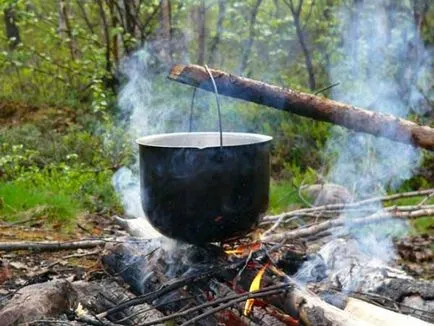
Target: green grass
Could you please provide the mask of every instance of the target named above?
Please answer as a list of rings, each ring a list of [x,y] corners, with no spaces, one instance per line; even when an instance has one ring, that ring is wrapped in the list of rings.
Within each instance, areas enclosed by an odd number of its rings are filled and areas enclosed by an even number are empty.
[[[27,220],[31,218],[40,219],[48,223],[53,223],[57,222],[64,223],[66,228],[74,222],[75,218],[80,212],[80,207],[72,196],[67,194],[54,192],[40,187],[32,187],[28,184],[17,182],[11,182],[0,185],[0,219],[11,222]]]
[[[278,182],[274,181],[271,182],[270,191],[269,214],[277,214],[290,209],[303,204],[300,199],[298,195],[298,189],[294,186],[292,182],[287,180],[282,180]]]
[[[68,167],[63,169],[47,169],[23,174],[21,178],[0,184],[0,219],[11,222],[27,220],[40,220],[47,225],[61,224],[63,231],[69,231],[75,224],[76,218],[83,213],[93,213],[109,214],[118,213],[122,211],[118,198],[111,184],[112,171],[91,172],[79,167]]]
[[[434,232],[434,217],[420,217],[411,222],[411,224],[416,234],[429,233],[430,233]]]

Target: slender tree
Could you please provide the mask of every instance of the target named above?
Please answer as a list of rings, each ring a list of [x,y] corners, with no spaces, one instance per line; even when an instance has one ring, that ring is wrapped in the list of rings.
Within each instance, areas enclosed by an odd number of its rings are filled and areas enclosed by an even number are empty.
[[[75,38],[72,32],[72,28],[69,15],[69,8],[67,0],[58,0],[59,16],[59,33],[63,38],[67,38],[69,46],[71,58],[73,60],[75,60],[78,54],[78,50],[76,44]]]
[[[171,44],[172,40],[172,27],[171,0],[161,0],[160,18],[161,38],[163,55],[164,61],[170,65],[172,61],[172,48]]]
[[[218,46],[219,46],[221,40],[221,36],[223,31],[223,24],[224,18],[226,11],[226,0],[219,0],[218,3],[218,15],[216,29],[216,33],[213,38],[212,41],[210,48],[209,56],[209,60],[208,60],[210,65],[214,64],[217,57]]]
[[[11,50],[14,50],[19,43],[21,42],[20,32],[17,23],[16,13],[14,5],[11,5],[4,9],[4,18],[6,37],[8,38],[9,42],[9,46]]]
[[[283,0],[285,4],[289,7],[293,18],[297,36],[299,42],[305,59],[305,63],[308,75],[308,84],[310,89],[312,90],[316,89],[316,82],[311,53],[310,52],[306,43],[304,29],[301,22],[301,16],[303,4],[303,0],[298,0],[298,4],[293,0]]]
[[[251,53],[255,38],[255,27],[259,8],[262,2],[262,0],[256,0],[252,8],[250,16],[249,27],[249,33],[247,42],[242,54],[240,69],[240,74],[244,74],[245,71],[247,67],[249,59]]]
[[[206,30],[206,11],[205,0],[200,0],[200,3],[198,9],[197,21],[198,31],[198,57],[197,62],[200,66],[201,65],[205,64],[205,52]]]

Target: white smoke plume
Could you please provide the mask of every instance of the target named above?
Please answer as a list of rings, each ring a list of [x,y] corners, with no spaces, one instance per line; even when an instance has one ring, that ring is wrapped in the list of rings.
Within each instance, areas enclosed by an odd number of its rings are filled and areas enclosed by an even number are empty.
[[[337,15],[343,40],[339,59],[329,68],[330,80],[334,82],[341,82],[339,86],[333,89],[333,99],[384,113],[392,114],[399,117],[407,117],[413,111],[423,113],[426,109],[426,103],[423,94],[428,94],[429,86],[426,81],[432,67],[430,51],[425,49],[412,15],[400,5],[388,6],[389,1],[368,0],[360,2],[355,8],[342,8]],[[327,144],[328,154],[335,160],[328,174],[329,181],[347,187],[359,199],[384,195],[388,189],[394,190],[410,177],[421,161],[421,152],[413,147],[369,135],[347,131],[336,126]],[[385,266],[395,257],[391,236],[404,232],[407,224],[391,219],[384,224],[361,228],[352,228],[351,221],[357,213],[344,212],[343,216],[348,220],[345,230],[357,240],[351,251],[351,258],[347,257],[348,251],[338,250],[329,244],[320,251],[329,269],[329,277],[336,275],[347,275],[342,283],[344,290],[356,290],[368,277],[368,273],[372,272],[372,266]],[[350,274],[351,267],[352,256],[365,267]],[[371,207],[371,213],[382,211],[381,202]],[[305,271],[313,268],[305,265]],[[335,264],[336,259],[342,263]]]
[[[122,75],[126,80],[125,84],[121,90],[118,99],[118,104],[120,108],[123,126],[133,143],[134,153],[138,158],[138,145],[134,143],[137,138],[151,134],[167,132],[173,116],[175,116],[173,108],[174,103],[165,99],[160,99],[165,94],[157,92],[153,92],[151,80],[156,77],[148,67],[149,57],[147,49],[143,48],[123,60],[120,71]],[[138,159],[136,159],[136,163],[130,167],[123,167],[116,172],[112,178],[112,182],[118,194],[119,194],[127,216],[131,217],[140,218],[140,229],[145,231],[149,236],[153,236],[157,233],[150,224],[143,218],[145,215],[141,204]]]

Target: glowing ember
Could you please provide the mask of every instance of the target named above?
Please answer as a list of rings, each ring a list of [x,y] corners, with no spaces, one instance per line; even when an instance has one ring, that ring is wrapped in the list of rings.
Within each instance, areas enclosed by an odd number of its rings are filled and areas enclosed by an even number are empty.
[[[251,292],[258,291],[260,288],[261,281],[263,276],[265,272],[268,267],[268,264],[265,264],[259,271],[256,275],[251,284],[250,287],[249,291]],[[244,310],[244,315],[247,316],[249,315],[254,305],[255,299],[248,299],[246,302]]]
[[[228,255],[235,255],[244,256],[250,254],[250,252],[254,252],[260,249],[261,249],[262,244],[260,242],[256,242],[251,244],[245,245],[241,245],[233,249],[225,250],[225,253]]]

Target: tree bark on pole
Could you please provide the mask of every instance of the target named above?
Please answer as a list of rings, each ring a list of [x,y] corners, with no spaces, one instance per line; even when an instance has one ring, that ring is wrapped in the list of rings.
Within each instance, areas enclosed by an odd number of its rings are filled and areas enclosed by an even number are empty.
[[[218,70],[210,69],[220,94],[264,105],[306,117],[339,125],[358,132],[362,132],[434,151],[434,129],[427,126],[422,126],[410,121],[390,115],[371,111],[318,96],[268,84],[255,80],[234,75]],[[209,77],[204,67],[196,65],[182,65],[178,64],[173,66],[169,74],[169,79],[209,91],[213,91],[213,87]]]

